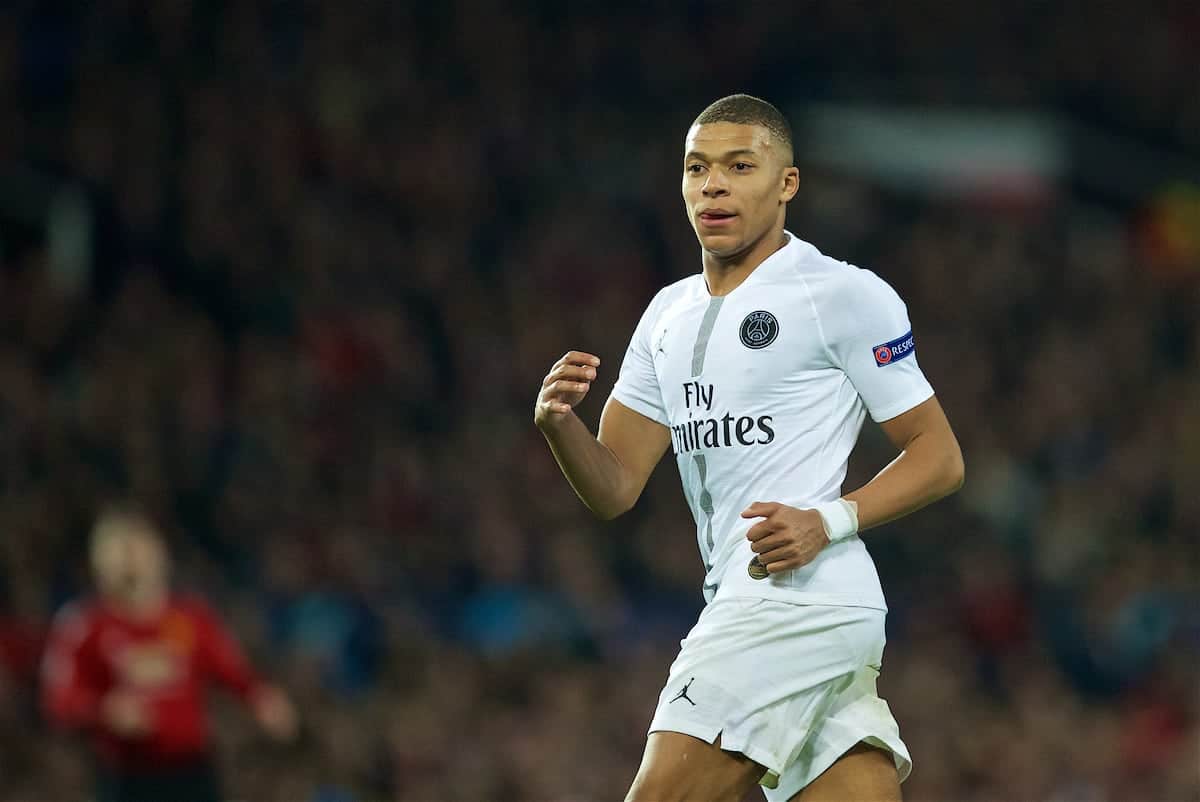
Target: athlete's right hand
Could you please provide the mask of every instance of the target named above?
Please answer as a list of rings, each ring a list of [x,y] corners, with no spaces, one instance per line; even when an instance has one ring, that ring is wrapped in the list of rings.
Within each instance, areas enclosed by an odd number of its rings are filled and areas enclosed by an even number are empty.
[[[542,429],[555,426],[571,413],[572,409],[582,401],[590,388],[590,382],[596,378],[600,359],[594,355],[578,351],[569,351],[556,362],[545,377],[535,405],[534,416],[535,424]]]

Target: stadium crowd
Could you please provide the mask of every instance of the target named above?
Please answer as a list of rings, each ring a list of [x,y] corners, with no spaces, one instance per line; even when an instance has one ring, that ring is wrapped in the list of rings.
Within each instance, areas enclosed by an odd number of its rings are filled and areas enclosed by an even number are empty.
[[[43,723],[35,691],[41,642],[54,609],[87,589],[86,534],[101,501],[132,495],[168,522],[177,584],[203,592],[300,708],[304,736],[293,746],[270,745],[233,706],[219,706],[221,758],[231,799],[290,802],[586,802],[618,798],[632,778],[666,668],[700,607],[701,568],[672,460],[664,461],[635,511],[611,524],[593,522],[559,474],[530,418],[541,375],[567,347],[601,354],[601,382],[581,412],[594,422],[639,313],[658,286],[697,268],[697,248],[677,196],[679,146],[690,117],[717,95],[744,88],[791,109],[816,96],[877,96],[884,76],[909,75],[913,100],[1053,106],[1174,147],[1200,149],[1200,101],[1195,92],[1200,15],[1182,5],[1139,4],[1079,15],[1028,2],[1028,40],[999,22],[1014,4],[923,4],[945,24],[928,27],[922,14],[848,3],[752,4],[732,23],[707,3],[524,4],[363,2],[355,13],[316,2],[124,3],[14,3],[0,10],[0,164],[23,164],[81,184],[97,214],[94,269],[80,285],[36,239],[0,254],[0,801],[83,800],[90,771],[79,745]],[[866,536],[891,606],[882,686],[916,762],[905,798],[915,801],[1185,802],[1200,799],[1200,702],[1194,684],[1200,653],[1200,266],[1160,246],[1141,209],[1099,203],[1066,185],[1028,204],[916,198],[806,166],[788,228],[831,254],[880,272],[907,299],[923,365],[964,445],[968,485],[958,497]],[[862,482],[891,457],[881,435],[868,424],[847,484]],[[1127,56],[1128,36],[1152,43]]]

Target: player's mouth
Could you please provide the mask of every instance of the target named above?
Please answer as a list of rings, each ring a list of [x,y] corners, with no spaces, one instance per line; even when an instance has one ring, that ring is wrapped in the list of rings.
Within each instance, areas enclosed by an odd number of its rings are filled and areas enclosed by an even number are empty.
[[[737,216],[735,213],[719,208],[702,210],[697,216],[701,223],[708,227],[721,227],[729,225]]]

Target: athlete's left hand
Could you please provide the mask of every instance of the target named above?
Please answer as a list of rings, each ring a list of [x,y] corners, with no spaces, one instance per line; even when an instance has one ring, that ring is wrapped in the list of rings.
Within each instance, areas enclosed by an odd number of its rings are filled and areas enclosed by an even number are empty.
[[[259,688],[252,699],[252,711],[256,720],[265,732],[274,739],[283,742],[293,742],[297,736],[299,729],[299,720],[295,707],[286,693],[276,686],[269,685]]]
[[[765,518],[750,528],[746,535],[759,560],[771,574],[802,567],[812,561],[824,547],[830,543],[820,514],[814,509],[799,509],[774,502],[754,502],[741,513],[742,518]]]

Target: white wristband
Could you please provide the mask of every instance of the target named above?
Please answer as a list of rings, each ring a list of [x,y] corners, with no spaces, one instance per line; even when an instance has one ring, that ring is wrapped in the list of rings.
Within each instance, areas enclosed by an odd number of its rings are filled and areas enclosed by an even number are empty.
[[[818,512],[822,519],[826,533],[831,543],[835,543],[849,538],[858,532],[858,522],[856,506],[844,499],[840,498],[834,501],[822,503],[813,508]]]

